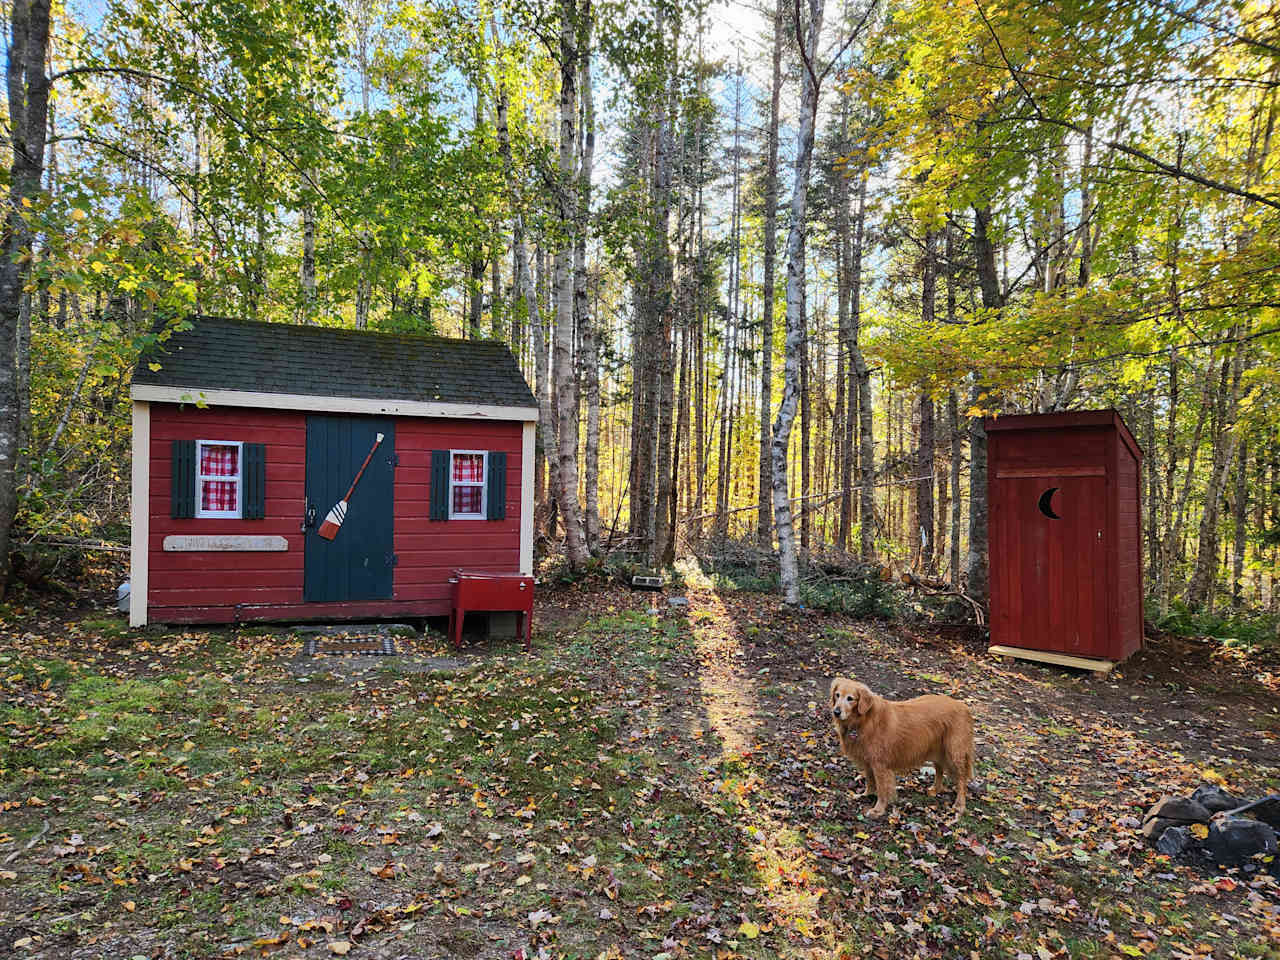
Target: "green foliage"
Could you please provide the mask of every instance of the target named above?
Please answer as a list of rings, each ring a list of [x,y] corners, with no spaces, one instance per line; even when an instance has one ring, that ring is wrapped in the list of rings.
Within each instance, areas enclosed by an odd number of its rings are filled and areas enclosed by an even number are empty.
[[[1280,649],[1280,617],[1273,615],[1250,615],[1229,609],[1217,610],[1194,609],[1177,599],[1166,614],[1154,622],[1157,629],[1181,636],[1194,637],[1209,637],[1228,646]],[[1156,608],[1155,601],[1147,601],[1152,610]]]

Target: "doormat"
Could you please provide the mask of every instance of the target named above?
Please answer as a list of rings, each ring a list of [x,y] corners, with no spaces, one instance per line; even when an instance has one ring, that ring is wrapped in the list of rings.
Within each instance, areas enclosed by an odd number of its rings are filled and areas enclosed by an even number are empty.
[[[353,639],[349,638],[312,636],[306,639],[304,645],[304,654],[308,656],[327,655],[338,655],[393,656],[397,654],[391,637],[367,639]]]

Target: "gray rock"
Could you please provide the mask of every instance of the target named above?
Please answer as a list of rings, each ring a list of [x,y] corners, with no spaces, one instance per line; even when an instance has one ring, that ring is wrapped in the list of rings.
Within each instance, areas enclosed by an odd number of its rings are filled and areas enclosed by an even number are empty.
[[[1208,823],[1212,816],[1211,812],[1199,803],[1189,799],[1181,798],[1165,797],[1149,809],[1144,819],[1148,821],[1154,818],[1160,818],[1184,824],[1197,823]]]
[[[1242,805],[1243,801],[1232,796],[1218,786],[1205,784],[1199,787],[1191,794],[1190,800],[1199,804],[1212,814],[1232,810]]]
[[[1275,830],[1280,831],[1280,795],[1274,794],[1248,804],[1240,805],[1229,812],[1236,815],[1244,813],[1270,826]]]
[[[676,596],[668,598],[668,604],[671,606],[688,606],[689,602],[687,597]]]
[[[1155,846],[1164,832],[1175,826],[1185,826],[1185,823],[1160,817],[1151,817],[1141,824],[1141,832],[1151,846]]]
[[[1155,847],[1158,852],[1172,857],[1181,857],[1200,846],[1188,826],[1176,826],[1164,830],[1155,843]]]
[[[1210,824],[1205,849],[1217,864],[1227,866],[1241,866],[1251,861],[1257,855],[1275,856],[1279,848],[1275,831],[1268,825],[1259,821],[1243,818],[1230,817],[1216,820]]]

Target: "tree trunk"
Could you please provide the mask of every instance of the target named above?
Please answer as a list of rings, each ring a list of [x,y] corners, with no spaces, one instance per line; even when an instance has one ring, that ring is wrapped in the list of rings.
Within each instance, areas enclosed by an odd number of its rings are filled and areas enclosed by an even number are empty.
[[[862,351],[860,341],[861,317],[861,276],[866,206],[866,173],[858,178],[858,209],[854,226],[849,271],[850,293],[850,342],[850,405],[856,390],[858,423],[859,557],[863,563],[872,563],[876,560],[875,539],[875,468],[871,373]]]
[[[486,260],[482,257],[477,255],[470,263],[470,281],[468,285],[469,300],[467,330],[468,339],[477,340],[482,338],[481,323],[483,312],[483,283],[485,276]]]
[[[1247,440],[1240,440],[1239,447],[1233,509],[1233,520],[1234,530],[1232,556],[1232,606],[1238,610],[1244,605],[1243,575],[1246,547],[1249,461]]]
[[[546,500],[542,484],[543,465],[548,452],[554,449],[549,390],[547,386],[547,353],[537,288],[529,260],[529,255],[524,234],[523,199],[515,173],[510,142],[508,119],[509,99],[505,84],[498,81],[498,98],[497,135],[506,180],[510,188],[513,213],[513,253],[515,264],[514,291],[518,303],[513,316],[525,315],[534,334],[535,378],[539,410],[538,445],[534,466],[538,496]]]
[[[578,212],[575,243],[575,303],[581,334],[583,388],[587,409],[586,425],[584,522],[588,549],[594,557],[600,555],[599,477],[600,401],[598,320],[590,308],[586,262],[586,243],[589,230],[595,135],[595,118],[591,66],[590,36],[588,32],[581,58],[582,126],[580,132],[580,158]],[[590,0],[585,1],[583,14],[589,32],[592,23]]]
[[[932,573],[936,548],[934,533],[934,498],[933,475],[936,455],[934,403],[926,387],[923,383],[917,398],[918,441],[916,450],[915,475],[921,479],[916,482],[914,511],[916,528],[911,532],[919,562],[917,568],[927,573]],[[936,271],[936,233],[930,230],[926,232],[922,277],[921,320],[926,329],[935,323]]]
[[[989,506],[988,499],[987,440],[981,416],[973,416],[969,422],[970,468],[968,551],[966,577],[966,593],[975,600],[985,603],[989,587],[988,552]],[[997,271],[994,246],[990,237],[991,211],[987,206],[974,209],[974,247],[982,306],[990,311],[1003,307],[1000,280]],[[980,380],[975,376],[971,383],[969,405],[985,408],[991,406]]]
[[[802,343],[805,335],[803,319],[803,293],[805,280],[804,239],[807,228],[807,210],[809,179],[814,142],[814,132],[819,92],[816,73],[816,61],[825,0],[809,0],[810,16],[806,38],[796,37],[803,44],[802,58],[806,61],[803,73],[790,227],[787,244],[786,335],[784,387],[772,438],[772,487],[776,534],[779,542],[781,588],[785,602],[790,605],[799,604],[799,573],[788,481],[788,445],[799,399]]]
[[[811,486],[811,376],[809,348],[807,299],[802,286],[802,310],[801,327],[805,334],[800,341],[800,442],[799,446],[800,474],[800,549],[806,556],[810,553],[811,543],[812,510],[810,498]],[[802,260],[806,257],[802,238]]]
[[[7,587],[10,569],[9,556],[12,528],[17,506],[17,471],[21,437],[28,410],[23,409],[20,373],[28,364],[22,332],[25,291],[30,272],[30,257],[33,235],[25,214],[25,202],[34,199],[41,188],[48,120],[49,80],[45,70],[49,47],[50,0],[13,0],[10,10],[10,37],[7,68],[8,116],[11,154],[8,189],[8,206],[4,223],[3,254],[0,258],[0,598]]]
[[[360,258],[360,270],[357,282],[355,313],[355,327],[359,330],[366,330],[371,301],[371,249],[372,237],[368,230],[361,230],[358,239],[358,246]]]
[[[571,570],[581,570],[589,559],[578,494],[578,428],[576,396],[577,387],[572,359],[574,323],[573,227],[578,211],[575,159],[577,108],[578,36],[579,32],[577,0],[560,0],[560,42],[561,88],[560,98],[559,217],[563,236],[554,258],[554,279],[556,306],[554,345],[554,370],[558,431],[558,485],[556,497],[565,533],[567,561]]]
[[[314,205],[309,199],[303,206],[302,212],[303,230],[303,251],[300,272],[300,284],[302,289],[303,309],[303,322],[309,324],[314,322],[317,293],[315,259],[315,214]]]
[[[1197,559],[1185,594],[1191,603],[1211,604],[1215,594],[1217,566],[1218,522],[1222,498],[1236,453],[1238,438],[1237,416],[1241,394],[1241,381],[1244,365],[1244,344],[1239,340],[1231,357],[1223,360],[1218,396],[1215,402],[1217,426],[1214,437],[1212,467],[1205,492],[1205,503],[1199,527]]]
[[[961,583],[961,539],[960,534],[962,518],[961,473],[963,440],[960,425],[957,394],[953,389],[948,396],[948,418],[951,438],[950,461],[950,482],[951,506],[949,572],[950,582],[953,587],[958,589]]]
[[[786,5],[783,0],[777,0],[774,12],[774,39],[772,62],[769,122],[766,131],[767,147],[764,193],[764,235],[762,297],[762,331],[759,426],[759,472],[756,534],[758,546],[766,550],[772,547],[770,463],[769,453],[772,394],[777,217],[779,187],[778,176],[780,99],[782,83],[781,68]]]
[[[672,503],[674,498],[672,436],[674,392],[673,345],[673,267],[668,237],[672,178],[671,154],[673,137],[675,82],[673,77],[664,87],[659,120],[657,147],[655,158],[655,202],[653,232],[657,254],[654,273],[659,293],[656,302],[655,328],[658,338],[654,355],[657,360],[657,429],[656,496],[654,508],[654,532],[650,556],[651,565],[658,568],[673,549]],[[660,41],[666,44],[665,23],[660,11],[657,22]]]
[[[853,471],[856,455],[854,444],[857,402],[857,374],[852,358],[852,335],[850,319],[851,279],[851,224],[849,212],[850,196],[847,170],[842,167],[836,171],[836,272],[837,294],[837,409],[833,432],[839,434],[838,455],[840,497],[836,541],[839,549],[848,550],[852,528],[854,510]],[[841,122],[840,156],[846,156],[849,150],[847,134],[849,95],[841,91]]]

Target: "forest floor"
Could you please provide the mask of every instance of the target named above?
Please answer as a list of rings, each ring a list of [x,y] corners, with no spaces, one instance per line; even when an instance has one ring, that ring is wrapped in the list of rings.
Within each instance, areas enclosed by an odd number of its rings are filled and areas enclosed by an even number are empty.
[[[398,641],[405,656],[327,661],[323,669],[296,670],[302,640],[288,628],[130,633],[115,616],[6,607],[0,647],[0,952],[46,958],[271,956],[403,958],[676,957],[1280,957],[1280,889],[1274,881],[1176,866],[1142,845],[1136,822],[1152,801],[1211,781],[1251,796],[1280,789],[1280,666],[1215,646],[1163,639],[1105,679],[1040,666],[994,662],[962,635],[785,609],[771,596],[689,588],[686,604],[597,584],[547,590],[539,599],[532,656],[512,644],[471,645],[453,666],[425,658],[451,654],[437,635]],[[977,717],[980,791],[958,829],[945,826],[950,793],[931,799],[908,777],[887,820],[868,821],[854,771],[837,753],[824,702],[832,674],[855,676],[895,699],[937,690],[966,699]]]

